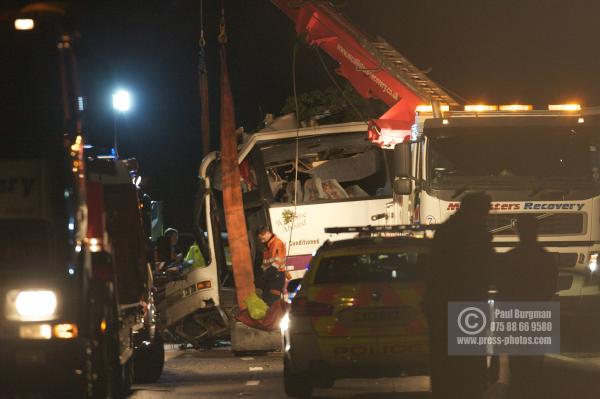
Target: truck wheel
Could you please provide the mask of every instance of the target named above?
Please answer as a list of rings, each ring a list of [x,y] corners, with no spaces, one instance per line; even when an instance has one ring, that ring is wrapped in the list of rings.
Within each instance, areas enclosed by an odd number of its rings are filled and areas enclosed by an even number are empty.
[[[93,349],[92,342],[89,341],[85,343],[84,350],[84,366],[82,372],[82,377],[78,385],[77,383],[69,384],[73,387],[72,391],[67,387],[68,393],[64,396],[71,397],[78,397],[84,399],[93,399],[94,381],[94,371],[95,373],[94,364]]]
[[[304,399],[311,397],[313,388],[310,380],[307,374],[303,373],[296,373],[292,372],[288,359],[284,355],[284,388],[286,395],[292,398]]]
[[[135,383],[153,383],[159,380],[163,370],[165,354],[164,349],[164,343],[161,335],[157,332],[149,345],[142,344],[135,352],[134,371],[134,379]]]
[[[111,336],[105,336],[101,341],[100,345],[97,349],[98,355],[96,359],[96,365],[95,370],[97,377],[94,387],[93,398],[102,399],[106,398],[115,399],[123,397],[123,367],[119,364],[118,349],[118,343],[113,340]]]
[[[100,344],[98,348],[99,356],[99,368],[97,368],[98,382],[97,388],[94,393],[94,398],[111,399],[121,399],[127,397],[130,391],[133,380],[133,356],[123,365],[120,364],[120,346],[117,333],[109,328],[104,336],[100,340]]]

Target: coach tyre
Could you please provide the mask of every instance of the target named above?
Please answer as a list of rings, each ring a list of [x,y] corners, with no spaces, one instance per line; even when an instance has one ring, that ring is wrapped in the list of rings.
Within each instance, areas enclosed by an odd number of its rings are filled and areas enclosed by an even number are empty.
[[[310,398],[313,388],[309,376],[305,373],[293,373],[290,366],[290,362],[286,355],[284,357],[284,389],[287,396],[300,399]]]

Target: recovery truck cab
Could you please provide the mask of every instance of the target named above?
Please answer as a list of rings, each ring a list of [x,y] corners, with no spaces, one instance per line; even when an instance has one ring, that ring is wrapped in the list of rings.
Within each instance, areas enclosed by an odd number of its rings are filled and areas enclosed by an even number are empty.
[[[560,269],[558,294],[563,322],[563,349],[582,349],[584,337],[600,334],[600,322],[590,322],[589,315],[600,309],[600,296],[597,259],[600,248],[600,182],[598,150],[600,143],[600,114],[597,109],[582,109],[576,104],[564,104],[537,111],[526,105],[494,106],[466,106],[464,111],[448,111],[434,119],[430,107],[419,107],[414,128],[395,149],[395,202],[401,207],[402,223],[434,224],[443,222],[459,208],[462,197],[469,191],[485,191],[492,199],[488,226],[494,237],[494,245],[498,252],[506,252],[517,245],[516,218],[523,213],[533,214],[539,222],[539,242],[553,254]],[[572,328],[587,318],[586,331]],[[587,345],[598,345],[587,339]]]
[[[97,352],[93,344],[100,330],[93,325],[87,310],[89,286],[91,279],[91,255],[85,243],[86,209],[78,172],[70,171],[75,161],[59,139],[54,146],[34,149],[28,143],[25,148],[2,145],[0,164],[0,236],[0,304],[1,308],[0,327],[0,393],[28,390],[39,390],[53,393],[58,387],[72,390],[69,394],[91,395],[92,375],[98,372],[91,363]]]

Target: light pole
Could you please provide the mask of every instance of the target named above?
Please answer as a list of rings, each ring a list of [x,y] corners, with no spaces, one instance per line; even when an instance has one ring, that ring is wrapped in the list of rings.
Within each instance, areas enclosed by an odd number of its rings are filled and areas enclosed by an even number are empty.
[[[117,130],[117,114],[125,114],[131,109],[132,101],[130,93],[126,90],[122,89],[119,89],[112,94],[113,117],[114,123],[114,147],[115,153],[118,158]]]

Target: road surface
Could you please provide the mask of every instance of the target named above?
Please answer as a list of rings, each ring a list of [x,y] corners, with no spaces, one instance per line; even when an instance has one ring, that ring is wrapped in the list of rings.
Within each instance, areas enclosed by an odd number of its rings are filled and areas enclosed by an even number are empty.
[[[167,345],[165,370],[160,380],[156,384],[142,385],[135,385],[131,397],[135,399],[189,398],[218,399],[260,398],[279,399],[288,398],[283,392],[281,354],[270,354],[266,356],[234,357],[228,348],[216,349],[206,352],[191,350],[180,351],[176,346]],[[590,399],[600,398],[600,353],[551,355],[545,359],[546,366],[540,379],[545,398]],[[316,399],[332,399],[336,398],[363,399],[431,399],[428,377],[405,377],[389,379],[340,380],[330,389],[316,389],[313,396]],[[507,399],[508,380],[506,359],[502,359],[500,381],[489,389],[484,399]]]
[[[282,374],[282,359],[280,354],[273,354],[262,356],[234,357],[227,348],[201,352],[190,350],[181,351],[168,344],[166,350],[167,361],[164,372],[159,382],[155,384],[134,386],[132,398],[138,399],[181,398],[221,399],[258,398],[281,399],[287,398],[283,391]],[[342,398],[365,399],[426,399],[430,398],[428,377],[405,377],[389,379],[340,380],[330,389],[315,389],[313,397],[317,399]],[[501,399],[505,390],[503,384],[498,384],[488,395],[489,399]]]

